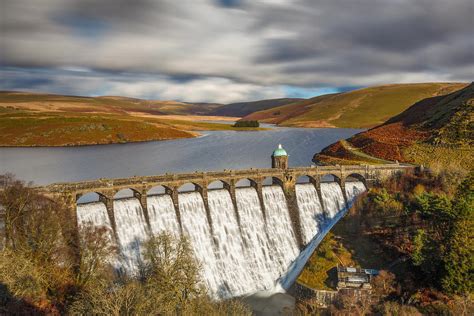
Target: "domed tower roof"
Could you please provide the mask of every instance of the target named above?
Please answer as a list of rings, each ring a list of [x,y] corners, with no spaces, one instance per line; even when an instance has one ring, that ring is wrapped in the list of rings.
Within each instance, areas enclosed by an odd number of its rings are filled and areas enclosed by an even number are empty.
[[[287,152],[283,148],[281,144],[279,144],[277,149],[274,151],[272,155],[273,157],[288,156]]]

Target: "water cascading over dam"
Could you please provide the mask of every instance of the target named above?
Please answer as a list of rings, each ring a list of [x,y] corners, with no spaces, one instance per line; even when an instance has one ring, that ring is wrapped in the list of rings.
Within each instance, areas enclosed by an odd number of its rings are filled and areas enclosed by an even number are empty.
[[[346,202],[340,186],[336,183],[321,183],[320,195],[314,185],[309,183],[296,185],[296,197],[302,238],[305,245],[304,250],[300,252],[294,227],[284,192],[279,185],[263,186],[261,198],[254,187],[235,188],[235,203],[227,189],[219,189],[209,190],[207,198],[208,209],[200,192],[191,192],[179,193],[179,209],[182,231],[189,239],[195,255],[202,265],[202,277],[211,294],[217,298],[226,298],[254,293],[258,291],[279,288],[288,288],[298,276],[307,260],[324,236],[344,214],[348,206],[358,194],[365,190],[363,182],[346,182],[345,187]],[[140,244],[152,234],[157,234],[166,230],[177,236],[182,234],[175,207],[170,196],[164,195],[147,196],[147,207],[150,227],[148,228],[142,207],[137,198],[114,200],[116,230],[115,237],[117,241],[120,255],[114,263],[118,269],[131,274],[136,273],[140,260]],[[103,203],[78,204],[77,210],[79,226],[83,226],[89,222],[96,226],[111,227],[106,208]]]

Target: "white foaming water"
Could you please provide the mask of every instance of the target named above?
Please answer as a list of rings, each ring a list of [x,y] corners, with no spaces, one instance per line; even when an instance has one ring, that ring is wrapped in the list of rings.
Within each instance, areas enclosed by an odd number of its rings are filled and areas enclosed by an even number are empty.
[[[324,219],[323,216],[323,209],[319,200],[316,188],[313,184],[310,183],[306,184],[297,184],[296,187],[297,202],[299,211],[303,241],[307,245],[319,231],[319,227]]]
[[[82,227],[87,224],[90,223],[97,227],[104,226],[112,232],[111,224],[108,215],[106,207],[104,203],[100,202],[93,202],[95,203],[79,204],[77,206],[77,217],[78,225]]]
[[[346,182],[345,187],[346,192],[346,196],[348,200],[349,207],[351,206],[357,196],[366,191],[366,187],[365,186],[362,182],[358,181],[353,181],[349,182]]]
[[[270,254],[270,248],[266,230],[265,223],[257,191],[253,188],[236,188],[236,196],[237,206],[240,218],[241,229],[244,246],[244,252],[246,261],[254,280],[252,284],[253,289],[248,292],[263,290],[271,288],[274,284],[277,277],[272,271],[273,264]]]
[[[344,215],[347,209],[341,189],[337,183],[321,183],[322,201],[319,201],[315,188],[309,184],[296,185],[296,192],[304,241],[308,244],[304,251],[299,252],[283,190],[278,186],[267,186],[263,188],[263,201],[267,217],[265,222],[256,190],[252,188],[236,188],[236,199],[240,222],[240,229],[229,192],[225,190],[212,190],[208,192],[209,208],[214,236],[211,236],[211,227],[207,219],[205,207],[201,195],[197,192],[179,193],[179,206],[184,234],[188,237],[196,257],[202,265],[202,276],[209,291],[216,298],[225,298],[253,293],[264,290],[276,291],[286,289],[295,281],[311,254],[334,224]],[[139,263],[140,248],[139,244],[149,236],[141,205],[136,198],[114,201],[115,216],[119,246],[121,254],[118,266],[129,273],[134,273]],[[151,229],[151,233],[156,234],[166,230],[179,236],[180,230],[173,204],[170,195],[148,196],[148,209]],[[80,226],[88,222],[112,229],[104,203],[78,205],[78,222]],[[361,182],[346,182],[346,193],[349,205],[365,188]],[[325,217],[321,217],[323,204]]]
[[[265,186],[263,189],[263,197],[267,221],[267,230],[271,255],[277,277],[284,273],[288,268],[291,263],[298,255],[299,251],[292,225],[288,209],[285,196],[281,187],[279,186]]]
[[[166,231],[170,233],[175,236],[180,236],[180,230],[173,202],[170,195],[165,194],[161,195],[150,196],[147,198],[148,212],[151,229],[152,234],[157,235],[161,233]]]
[[[114,210],[118,241],[119,244],[121,268],[125,270],[127,273],[134,274],[137,270],[141,257],[141,244],[148,239],[147,226],[140,202],[135,198],[131,198],[127,199],[114,200]]]
[[[113,232],[105,204],[101,202],[92,202],[94,203],[80,204],[77,205],[77,219],[79,228],[83,227],[87,225],[92,225],[98,228],[101,227],[105,227],[108,231],[107,237],[112,244],[116,243],[115,242]],[[120,263],[118,262],[116,257],[109,257],[107,260],[110,264],[116,267],[120,267]]]
[[[201,273],[203,278],[207,285],[207,288],[215,295],[223,285],[220,276],[221,274],[217,266],[217,262],[211,232],[210,226],[207,219],[205,206],[200,193],[196,192],[179,193],[179,207],[182,220],[183,232],[189,239],[194,251],[196,257],[202,265],[202,269]]]
[[[224,298],[246,294],[254,288],[254,283],[246,260],[244,254],[243,243],[237,219],[231,197],[229,191],[225,189],[211,190],[208,193],[209,210],[211,214],[215,245],[216,246],[217,268],[221,274],[221,284],[217,292],[218,297]]]
[[[325,213],[328,218],[334,218],[339,210],[343,210],[346,206],[341,188],[338,183],[332,182],[326,183],[321,183],[321,192]]]

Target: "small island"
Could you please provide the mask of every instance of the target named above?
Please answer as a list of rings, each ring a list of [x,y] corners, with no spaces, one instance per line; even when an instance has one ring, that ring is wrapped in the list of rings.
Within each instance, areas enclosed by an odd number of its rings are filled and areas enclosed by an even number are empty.
[[[247,128],[248,127],[258,128],[260,125],[259,121],[255,120],[239,120],[233,124],[233,127],[239,128],[243,127]]]

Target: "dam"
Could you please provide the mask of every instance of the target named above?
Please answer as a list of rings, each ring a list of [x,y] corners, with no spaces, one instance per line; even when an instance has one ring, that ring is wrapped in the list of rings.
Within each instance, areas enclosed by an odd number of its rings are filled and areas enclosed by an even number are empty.
[[[141,258],[141,244],[151,235],[166,231],[174,235],[187,237],[196,257],[202,265],[201,275],[210,294],[216,298],[229,298],[267,290],[288,289],[298,276],[311,254],[325,235],[346,212],[356,197],[374,183],[399,172],[404,172],[414,167],[395,164],[386,165],[342,166],[318,166],[303,168],[288,168],[286,152],[277,150],[272,154],[272,169],[228,170],[214,172],[138,177],[123,179],[105,179],[72,183],[54,184],[40,189],[54,195],[60,195],[66,200],[79,228],[91,222],[94,226],[106,226],[120,253],[113,263],[117,270],[133,275],[137,271]],[[91,194],[97,195],[97,202],[81,203],[83,197]],[[131,195],[120,198],[120,192],[128,191]]]

